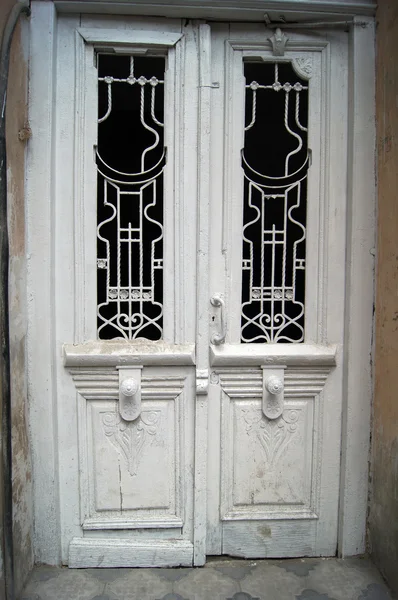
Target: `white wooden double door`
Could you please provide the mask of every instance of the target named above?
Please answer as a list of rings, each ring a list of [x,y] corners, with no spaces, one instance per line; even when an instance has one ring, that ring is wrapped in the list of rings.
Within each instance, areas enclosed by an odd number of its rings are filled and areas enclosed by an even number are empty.
[[[212,24],[174,20],[67,16],[57,21],[57,89],[54,126],[56,141],[54,197],[55,207],[55,309],[57,349],[56,356],[59,449],[59,474],[63,560],[72,567],[97,566],[163,566],[204,564],[206,555],[226,554],[243,558],[335,555],[337,538],[343,353],[346,157],[346,49],[344,34],[292,35],[280,56],[273,53],[272,32],[262,25]],[[164,133],[167,150],[164,187],[163,300],[163,332],[160,340],[97,339],[96,172],[93,148],[97,146],[97,67],[94,59],[97,51],[140,56],[153,54],[166,56]],[[244,146],[246,88],[242,66],[249,62],[292,66],[302,87],[308,86],[308,169],[305,255],[298,267],[305,267],[305,318],[299,340],[276,342],[281,321],[267,315],[263,318],[263,339],[249,343],[242,341],[242,273],[251,267],[243,252],[244,174],[241,151]],[[125,420],[120,413],[120,383],[132,376],[138,383],[142,409],[134,421]],[[253,300],[293,298],[289,287],[270,290],[263,284],[249,290]],[[268,175],[266,157],[277,151],[278,139],[265,135],[258,152],[264,152],[264,170]],[[256,113],[270,111],[258,93]],[[269,318],[274,319],[275,330],[270,343],[263,340],[270,333]],[[257,183],[250,183],[264,198],[273,199]],[[278,92],[288,98],[289,87]]]

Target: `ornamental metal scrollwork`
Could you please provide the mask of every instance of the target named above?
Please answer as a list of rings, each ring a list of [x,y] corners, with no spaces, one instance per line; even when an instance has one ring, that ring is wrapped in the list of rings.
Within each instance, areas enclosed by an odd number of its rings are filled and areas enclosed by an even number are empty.
[[[308,81],[298,78],[291,63],[245,63],[246,91],[246,115],[245,142],[242,154],[242,165],[244,176],[241,342],[304,342],[305,267],[306,259],[306,217],[307,177],[310,154],[308,148]],[[310,69],[310,63],[301,63],[301,68]]]
[[[163,140],[164,86],[164,58],[111,55],[99,55],[99,100],[98,143],[96,154],[98,176],[97,283],[98,306],[97,311],[98,337],[102,339],[121,338],[132,340],[141,337],[153,340],[161,339],[163,323],[163,173],[166,161],[166,153]]]

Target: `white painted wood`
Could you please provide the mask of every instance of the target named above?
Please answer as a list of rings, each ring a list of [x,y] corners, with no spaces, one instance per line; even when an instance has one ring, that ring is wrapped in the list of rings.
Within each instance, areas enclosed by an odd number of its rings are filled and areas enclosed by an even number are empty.
[[[140,30],[153,32],[161,32],[175,35],[181,34],[182,30],[181,21],[181,15],[176,18],[157,16],[152,17],[148,26],[148,16],[141,16],[137,14],[125,15],[122,20],[116,13],[104,14],[98,13],[93,15],[89,12],[82,10],[80,14],[81,21],[80,26],[84,29],[98,29],[118,31],[123,35],[128,31],[138,32]],[[92,31],[89,35],[95,35]]]
[[[304,365],[334,366],[336,363],[336,354],[337,348],[335,344],[328,346],[324,346],[312,344],[247,344],[243,345],[233,344],[226,344],[221,346],[211,346],[210,350],[211,362],[211,366],[253,366],[263,364],[287,365],[291,366]]]
[[[225,522],[223,529],[225,538],[223,547],[226,554],[244,558],[287,558],[319,555],[313,550],[317,532],[317,520],[301,521],[276,521],[240,522]]]
[[[267,421],[262,418],[262,370],[233,369],[220,371],[222,402],[222,492],[221,517],[223,521],[223,548],[233,548],[239,538],[240,548],[238,555],[253,556],[253,547],[258,537],[256,530],[263,531],[261,522],[279,521],[277,528],[282,540],[284,523],[286,524],[286,536],[291,535],[289,522],[292,518],[298,524],[302,520],[314,519],[318,521],[316,528],[298,525],[300,531],[317,531],[323,508],[320,503],[321,485],[319,458],[321,447],[321,437],[319,433],[322,423],[323,388],[329,376],[330,368],[308,368],[298,367],[286,370],[285,383],[285,409],[281,421]],[[275,547],[270,540],[257,556],[279,556],[282,550],[279,542]],[[305,542],[305,555],[317,554],[316,537],[312,533]],[[246,525],[256,521],[247,531],[245,543],[241,539],[243,529],[238,525],[236,538],[232,524],[243,520]],[[302,553],[301,540],[297,547],[291,544],[292,556]],[[331,553],[330,546],[326,553]]]
[[[371,406],[373,390],[372,374],[374,286],[374,249],[376,241],[375,208],[375,88],[374,24],[370,18],[366,28],[356,28],[351,32],[349,65],[351,84],[349,102],[349,176],[347,238],[347,285],[345,333],[345,371],[344,388],[342,467],[340,511],[339,552],[342,557],[365,552],[368,484]]]
[[[178,335],[182,342],[194,341],[194,321],[190,317],[195,310],[195,288],[194,269],[187,272],[185,261],[193,260],[193,247],[189,246],[184,254],[178,251],[179,245],[185,245],[185,238],[192,240],[195,234],[192,227],[195,222],[184,219],[184,181],[192,173],[190,169],[183,170],[184,159],[180,158],[188,145],[193,155],[188,164],[196,164],[196,153],[195,144],[185,142],[196,135],[196,114],[192,111],[192,118],[188,117],[191,107],[189,103],[185,104],[184,88],[180,80],[184,69],[185,51],[185,40],[173,47],[181,37],[181,24],[174,21],[160,24],[157,19],[149,25],[129,19],[125,22],[110,22],[108,28],[104,28],[102,20],[93,18],[83,20],[82,27],[76,28],[76,84],[75,173],[75,309],[76,317],[74,342],[82,342],[96,337],[96,316],[90,308],[96,303],[96,261],[93,253],[96,243],[96,205],[85,201],[96,187],[97,176],[92,147],[96,144],[97,132],[97,74],[94,64],[94,49],[96,45],[124,53],[137,48],[135,40],[138,35],[140,47],[151,48],[155,43],[161,27],[168,30],[169,42],[162,44],[168,58],[165,82],[165,144],[169,150],[165,170],[165,258],[164,287],[165,295],[169,300],[164,307],[164,340],[173,343],[179,343]],[[181,110],[177,117],[174,108],[179,105]],[[85,37],[90,38],[90,43],[85,43]],[[183,113],[187,120],[181,121]]]
[[[97,72],[94,64],[93,47],[86,44],[75,24],[75,30],[64,34],[68,40],[74,35],[76,67],[69,66],[68,72],[72,71],[75,91],[75,106],[76,118],[68,106],[69,119],[75,122],[75,132],[73,153],[74,161],[74,188],[73,192],[74,218],[73,228],[74,234],[74,302],[75,306],[73,343],[82,342],[96,336],[97,322],[91,308],[96,299],[96,261],[91,250],[97,242],[96,222],[96,208],[94,203],[88,203],[84,200],[89,197],[93,190],[97,191],[97,170],[93,159],[94,149],[97,139],[97,123],[98,115],[97,86],[96,82]],[[67,98],[67,91],[65,90],[62,98]],[[58,25],[62,28],[62,20]]]
[[[54,198],[57,202],[54,206],[54,253],[55,257],[54,290],[62,289],[62,293],[55,296],[56,350],[53,362],[57,386],[57,435],[60,472],[59,482],[60,498],[62,498],[61,515],[62,562],[67,565],[68,547],[70,538],[80,534],[79,518],[71,519],[71,514],[79,515],[80,499],[79,481],[76,476],[76,466],[79,461],[79,453],[76,394],[70,377],[60,360],[65,339],[83,338],[83,322],[82,297],[76,293],[82,278],[83,268],[76,262],[75,257],[81,249],[78,235],[84,226],[84,220],[79,218],[79,225],[75,228],[75,224],[81,214],[78,200],[82,191],[73,175],[63,178],[65,165],[80,167],[81,162],[77,161],[76,155],[81,147],[76,138],[74,129],[71,125],[75,119],[75,105],[78,101],[81,88],[75,84],[75,56],[76,46],[75,31],[79,24],[79,18],[74,15],[57,22],[57,101],[54,108],[55,118],[54,136],[57,149],[55,154],[54,173]],[[66,243],[65,233],[69,231],[75,231],[75,244]],[[55,131],[63,143],[56,144]],[[77,119],[76,130],[81,121]],[[64,510],[62,506],[67,506],[69,510]]]
[[[218,131],[218,135],[212,136],[211,149],[210,178],[211,182],[210,197],[210,254],[212,258],[212,264],[209,274],[209,287],[212,292],[222,292],[225,288],[225,261],[213,259],[218,256],[226,257],[222,252],[222,245],[223,241],[220,237],[219,228],[212,225],[223,221],[223,202],[219,202],[223,195],[223,191],[226,180],[220,176],[224,168],[224,124],[225,118],[224,109],[225,75],[224,59],[225,55],[225,37],[229,28],[229,23],[214,23],[211,28],[213,33],[211,43],[212,58],[211,81],[220,85],[211,89],[211,131]],[[209,379],[208,402],[208,441],[207,482],[220,482],[220,454],[221,408],[219,400],[219,386],[214,381],[214,375]],[[221,555],[222,539],[222,533],[219,526],[220,518],[220,485],[207,485],[207,526],[206,549],[208,555]],[[210,313],[210,335],[217,333],[220,321],[220,313],[218,308],[209,305]],[[212,347],[210,345],[210,360]]]
[[[308,395],[296,400],[290,400],[287,394],[282,418],[277,421],[264,420],[262,414],[262,398],[255,400],[254,396],[248,397],[245,388],[242,393],[234,390],[234,395],[224,394],[222,428],[224,439],[222,443],[224,450],[222,460],[222,493],[221,520],[259,520],[310,519],[319,517],[314,506],[317,502],[317,482],[312,480],[312,457],[317,454],[319,448],[313,447],[313,431],[318,425],[314,420],[314,409],[319,399]],[[279,445],[278,435],[282,441]],[[253,462],[253,456],[258,458]]]
[[[347,71],[342,68],[347,39],[342,33],[315,36],[292,33],[281,61],[293,61],[294,68],[309,81],[309,146],[312,152],[308,189],[305,344],[240,344],[241,308],[241,257],[243,180],[240,151],[243,146],[244,114],[244,97],[243,60],[253,58],[274,62],[271,44],[261,25],[231,24],[229,32],[224,34],[225,58],[224,125],[214,124],[213,140],[224,139],[224,181],[222,218],[214,222],[211,268],[212,293],[224,295],[227,329],[227,343],[210,345],[211,388],[219,386],[219,398],[212,389],[212,402],[221,402],[221,422],[215,409],[211,411],[219,423],[221,452],[219,481],[208,481],[208,487],[221,486],[220,511],[222,523],[215,524],[215,508],[209,507],[212,548],[221,547],[221,551],[248,557],[285,555],[282,544],[290,545],[291,555],[335,555],[336,547],[342,387],[342,369],[341,352],[343,337],[342,318],[337,325],[329,320],[329,306],[334,305],[343,314],[344,289],[343,264],[345,238],[340,219],[345,213],[346,192],[334,184],[329,167],[330,157],[339,146],[340,155],[332,158],[344,186],[347,158],[339,127],[333,131],[331,125],[338,113],[341,122],[347,123],[347,107],[343,104],[347,87]],[[271,421],[262,415],[263,379],[261,366],[285,366],[285,408],[279,420]],[[278,521],[280,542],[269,541],[259,549],[256,530],[270,521]],[[291,520],[316,521],[316,526],[304,525],[302,531],[308,531],[308,538],[300,540],[296,548],[289,540]],[[219,318],[215,309],[212,313],[211,331],[218,331]],[[217,439],[209,441],[209,457],[215,450]],[[217,499],[217,491],[208,491],[210,502]],[[214,202],[220,202],[219,195],[213,192]],[[228,375],[220,369],[233,368]],[[339,88],[341,97],[334,96]],[[299,71],[304,63],[307,70]],[[250,521],[254,525],[245,529]]]
[[[337,32],[327,32],[326,37],[330,45],[330,81],[323,80],[329,91],[328,117],[321,137],[331,141],[325,148],[325,162],[326,168],[323,174],[323,182],[326,200],[320,215],[324,225],[322,250],[324,255],[322,270],[321,312],[322,326],[320,330],[320,340],[325,343],[332,341],[337,342],[336,357],[337,369],[331,371],[323,396],[323,426],[319,433],[321,444],[326,448],[333,442],[335,451],[331,453],[324,452],[320,464],[322,483],[320,490],[320,505],[329,508],[332,518],[318,521],[316,547],[319,555],[326,555],[331,549],[325,540],[333,540],[333,552],[337,543],[335,528],[336,524],[337,512],[334,506],[338,504],[338,480],[331,475],[339,473],[340,464],[341,415],[338,421],[334,415],[341,414],[342,394],[342,368],[343,363],[342,346],[344,339],[344,322],[341,316],[344,314],[345,264],[345,225],[348,208],[347,203],[347,154],[341,149],[347,146],[347,95],[348,89],[347,56],[347,33]]]
[[[310,144],[313,156],[309,189],[306,343],[302,344],[239,344],[242,204],[240,154],[243,121],[242,58],[255,56],[274,61],[264,24],[184,24],[179,20],[109,17],[90,15],[56,17],[53,3],[33,2],[31,122],[41,134],[30,144],[28,174],[29,324],[29,377],[34,459],[38,561],[58,563],[61,536],[63,562],[73,566],[154,566],[203,565],[207,554],[227,553],[246,557],[324,555],[335,554],[340,499],[340,554],[361,552],[365,527],[369,419],[372,282],[372,257],[362,250],[373,245],[373,62],[371,25],[352,28],[349,64],[346,32],[290,33],[284,60],[311,59],[312,69],[310,84]],[[165,176],[165,334],[163,342],[95,342],[95,263],[96,181],[93,147],[96,141],[96,74],[93,49],[96,44],[126,53],[126,48],[156,47],[168,55],[165,80],[167,165]],[[119,381],[117,366],[142,366],[142,421],[123,424],[118,413]],[[263,366],[285,367],[285,410],[278,425],[262,418]],[[343,14],[370,14],[372,3],[284,2],[291,16],[300,8],[302,18],[333,8]],[[208,6],[184,2],[187,10],[237,16],[247,11],[258,20],[260,7],[252,3]],[[215,292],[226,301],[227,343],[215,347],[209,340],[220,328],[220,311],[209,302]],[[138,10],[139,1],[123,7],[110,2],[91,5],[102,10]],[[278,427],[281,448],[269,457],[274,424]],[[340,493],[339,497],[341,416],[344,420]],[[352,83],[350,111],[347,115],[349,76]],[[353,149],[360,146],[370,149],[359,156]],[[44,104],[41,89],[49,90]],[[128,450],[121,444],[122,429]]]
[[[210,295],[209,294],[209,243],[210,169],[210,152],[211,84],[211,33],[210,26],[206,24],[199,24],[198,31],[198,47],[197,45],[199,76],[198,115],[198,183],[197,206],[197,260],[196,264],[197,282],[197,334],[196,338],[197,352],[196,365],[203,378],[208,378],[208,361],[209,329],[208,324]],[[207,395],[203,395],[197,384],[196,412],[195,417],[195,461],[194,516],[195,523],[194,536],[194,565],[199,566],[204,565],[206,558],[206,529],[207,509],[206,470],[208,457],[207,444]]]
[[[251,57],[260,58],[266,61],[274,61],[270,37],[273,32],[264,35],[264,27],[257,25],[246,25],[232,24],[229,37],[226,41],[227,96],[231,99],[226,114],[225,134],[231,142],[225,150],[225,170],[223,246],[227,264],[228,280],[228,294],[227,313],[230,317],[227,340],[232,343],[240,343],[240,319],[235,318],[241,311],[241,245],[234,242],[242,236],[241,225],[242,197],[243,193],[243,173],[241,167],[241,150],[244,144],[243,134],[244,130],[244,83],[242,65],[243,59]],[[327,167],[322,135],[328,115],[329,105],[327,82],[330,78],[329,49],[327,40],[294,34],[289,37],[285,56],[281,62],[292,61],[296,68],[300,60],[308,60],[310,65],[309,102],[311,110],[308,146],[311,150],[311,167],[308,174],[308,196],[311,201],[307,216],[306,289],[305,312],[314,316],[305,320],[305,341],[320,343],[322,332],[322,291],[324,283],[323,264],[319,259],[324,239],[323,209],[326,202],[324,181],[322,175]],[[239,94],[235,92],[236,87],[240,90]]]
[[[51,3],[32,2],[30,42],[29,119],[33,134],[27,152],[27,165],[26,182],[28,321],[27,350],[28,390],[33,469],[34,537],[35,561],[50,564],[58,564],[60,560],[60,511],[58,483],[57,399],[53,365],[54,341],[54,295],[53,212],[50,200],[53,196],[54,152],[53,128],[54,124],[56,23],[55,6]]]
[[[264,10],[274,13],[277,19],[282,12],[286,15],[299,15],[308,14],[315,17],[330,15],[333,19],[338,15],[374,15],[376,4],[373,0],[272,0],[268,2],[265,10],[263,0],[236,0],[225,2],[221,0],[214,1],[210,0],[175,0],[172,5],[166,0],[158,0],[154,2],[147,2],[147,0],[137,0],[130,2],[119,0],[55,0],[58,11],[67,12],[82,12],[114,14],[128,14],[155,15],[177,17],[183,14],[190,18],[210,18],[221,20],[264,21]]]
[[[181,540],[171,542],[161,540],[144,542],[121,539],[98,539],[78,538],[72,540],[70,545],[69,564],[71,568],[127,567],[167,567],[192,566],[193,543]]]
[[[146,528],[181,528],[187,519],[192,520],[192,509],[184,502],[186,486],[192,487],[192,468],[193,452],[184,446],[184,436],[193,417],[188,371],[184,377],[173,375],[174,369],[144,368],[142,376],[142,414],[136,422],[126,423],[121,419],[117,400],[119,392],[119,377],[116,369],[105,370],[98,368],[89,370],[76,368],[71,371],[79,394],[79,426],[81,501],[82,526],[84,530],[131,530]],[[156,474],[156,486],[148,473]]]
[[[111,47],[115,46],[117,48],[121,46],[126,45],[134,50],[136,46],[139,46],[160,48],[174,46],[181,38],[183,34],[180,32],[178,33],[163,31],[132,30],[118,31],[117,40],[115,43],[115,31],[110,29],[101,29],[103,28],[89,29],[79,28],[78,32],[82,37],[86,43],[93,44],[109,45]]]
[[[56,371],[59,399],[59,426],[60,486],[65,503],[61,502],[63,562],[68,563],[70,541],[98,533],[106,544],[118,532],[127,533],[140,544],[151,546],[162,540],[169,565],[192,564],[193,541],[194,370],[184,367],[195,363],[195,348],[192,335],[195,329],[194,269],[182,278],[174,278],[174,267],[181,273],[179,245],[187,246],[195,224],[183,219],[184,212],[190,209],[191,195],[184,196],[182,181],[188,175],[173,165],[173,160],[190,150],[189,164],[196,165],[196,144],[187,142],[186,136],[196,136],[196,107],[184,109],[198,88],[194,73],[189,85],[184,69],[190,69],[190,62],[184,63],[187,51],[197,60],[197,51],[193,34],[188,42],[173,22],[161,43],[168,57],[166,78],[166,119],[168,158],[165,204],[165,224],[169,226],[165,242],[167,247],[165,289],[171,292],[165,307],[166,340],[159,342],[92,341],[96,334],[95,306],[96,302],[96,205],[95,198],[96,178],[93,147],[96,142],[97,76],[93,51],[96,44],[126,51],[126,43],[132,41],[130,51],[134,51],[136,42],[159,48],[157,36],[147,22],[139,25],[137,37],[132,22],[128,37],[125,29],[112,22],[113,28],[89,27],[78,18],[59,19],[58,86],[57,123],[55,133],[60,151],[56,164],[55,226],[58,233],[55,248],[57,262],[55,284],[57,335]],[[117,367],[142,365],[142,412],[138,420],[125,424],[119,414],[119,381]],[[185,115],[191,110],[192,118],[183,133],[176,129],[173,108],[180,101]],[[84,546],[72,560],[73,566],[85,566]],[[180,204],[174,202],[173,189],[179,188]],[[128,566],[140,565],[129,553]],[[196,253],[194,247],[185,253],[186,260]],[[185,86],[176,87],[177,78],[184,78]],[[146,564],[148,551],[144,550],[142,560]],[[74,89],[74,103],[69,92]],[[185,293],[193,300],[186,302]],[[175,343],[179,336],[184,343]],[[177,244],[173,235],[178,231]],[[68,339],[76,344],[64,344]]]
[[[195,346],[191,344],[180,345],[170,344],[163,342],[140,341],[136,342],[127,342],[123,340],[112,340],[108,341],[94,340],[80,344],[65,344],[63,348],[65,366],[70,367],[104,366],[129,365],[139,364],[148,365],[195,365]]]

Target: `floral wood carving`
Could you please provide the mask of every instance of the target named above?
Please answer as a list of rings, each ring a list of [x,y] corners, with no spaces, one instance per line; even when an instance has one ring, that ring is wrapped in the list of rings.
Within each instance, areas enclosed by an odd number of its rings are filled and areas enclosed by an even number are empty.
[[[306,79],[310,79],[312,75],[313,66],[313,62],[311,57],[300,57],[292,60],[293,67],[297,74],[302,77]]]
[[[272,36],[273,37],[268,38],[271,43],[274,56],[284,56],[285,52],[285,48],[289,38],[288,38],[280,28],[276,28]]]
[[[127,463],[128,470],[131,476],[136,475],[142,453],[145,446],[152,442],[158,432],[160,421],[160,410],[153,410],[151,411],[143,411],[139,419],[133,422],[127,422],[122,419],[118,412],[108,412],[103,414],[102,419],[103,428],[105,434],[117,451],[123,455]]]
[[[244,419],[246,423],[246,432],[255,434],[260,442],[269,470],[273,470],[276,466],[280,458],[295,435],[297,431],[300,411],[293,409],[285,410],[278,420],[270,420],[263,417],[259,411],[252,411],[248,409],[244,411]]]

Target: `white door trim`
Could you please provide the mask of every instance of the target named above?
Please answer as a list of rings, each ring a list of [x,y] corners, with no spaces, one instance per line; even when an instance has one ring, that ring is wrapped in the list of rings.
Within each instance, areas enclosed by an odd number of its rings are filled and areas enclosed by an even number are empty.
[[[196,368],[195,437],[195,452],[194,457],[195,467],[194,514],[194,565],[204,565],[206,557],[207,495],[206,481],[207,459],[207,423],[208,415],[207,402],[208,398],[206,393],[208,384],[209,362],[208,350],[209,340],[208,313],[205,309],[209,303],[209,221],[210,199],[210,146],[211,98],[211,66],[210,62],[211,52],[210,26],[202,23],[199,27],[199,82],[198,129],[201,133],[198,139],[197,222],[198,239],[196,269],[197,328],[196,335],[197,345]]]
[[[61,541],[57,443],[56,379],[53,366],[54,354],[58,345],[54,322],[54,286],[55,268],[52,250],[55,243],[53,205],[54,189],[53,166],[55,150],[53,137],[54,123],[54,59],[56,48],[56,7],[54,2],[32,1],[30,64],[29,116],[33,135],[28,149],[26,193],[27,210],[28,294],[28,374],[30,423],[32,432],[43,432],[40,436],[32,435],[33,481],[35,516],[35,560],[49,564],[60,564]],[[351,84],[349,106],[349,203],[350,218],[347,224],[347,252],[348,272],[346,288],[346,340],[343,431],[340,507],[339,553],[346,556],[364,552],[368,480],[368,461],[372,381],[373,269],[375,237],[374,111],[374,32],[373,19],[360,17],[367,22],[367,27],[352,27],[350,35],[349,77]],[[355,13],[367,14],[374,9],[372,3],[355,5]],[[199,395],[197,406],[197,419],[205,419],[205,403]],[[67,3],[80,11],[88,7],[85,3]],[[205,556],[205,547],[198,548],[197,560]],[[230,13],[225,12],[225,19],[232,18],[234,7],[231,3]],[[109,3],[106,11],[111,12],[115,5]],[[302,7],[307,9],[310,3],[304,2]],[[196,503],[204,501],[197,495]],[[205,102],[207,88],[203,88]],[[202,373],[198,379],[200,389]],[[204,447],[197,438],[198,446]],[[346,14],[338,3],[342,14]]]
[[[53,312],[54,284],[53,225],[52,203],[48,201],[53,195],[53,158],[54,83],[56,35],[56,10],[53,3],[36,2],[32,8],[30,24],[29,103],[29,118],[34,131],[27,153],[26,188],[27,240],[27,286],[29,290],[28,305],[27,358],[30,432],[42,431],[42,436],[31,435],[33,486],[34,526],[34,543],[35,561],[55,565],[61,562],[61,542],[57,444],[57,411],[56,380],[53,368],[53,360],[55,336]]]
[[[316,18],[323,17],[335,18],[339,15],[343,16],[362,15],[372,16],[377,6],[373,0],[268,0],[265,5],[264,0],[215,0],[174,0],[172,4],[167,0],[156,0],[148,2],[148,0],[55,0],[56,7],[59,12],[78,13],[82,12],[104,14],[119,14],[179,17],[183,15],[189,18],[206,18],[220,20],[264,21],[264,15],[265,9],[271,17],[278,18],[282,11],[285,16],[294,15],[303,15],[307,18],[312,16]]]
[[[373,395],[373,353],[374,263],[376,239],[375,137],[375,40],[374,19],[361,19],[367,22],[367,27],[352,27],[350,34],[349,79],[348,160],[347,252],[346,257],[347,264],[345,342],[345,372],[343,393],[342,448],[338,552],[341,557],[363,553],[366,547],[366,524],[368,501],[368,488],[371,410]]]

